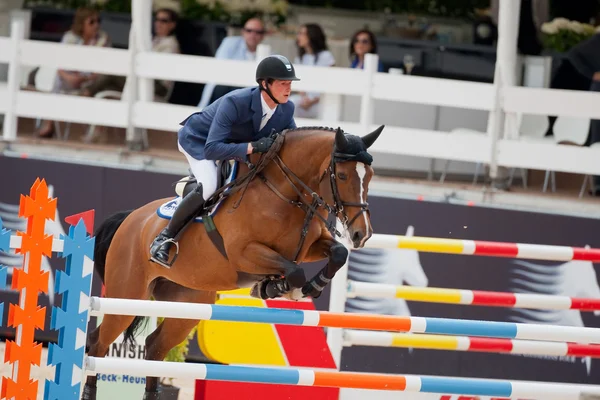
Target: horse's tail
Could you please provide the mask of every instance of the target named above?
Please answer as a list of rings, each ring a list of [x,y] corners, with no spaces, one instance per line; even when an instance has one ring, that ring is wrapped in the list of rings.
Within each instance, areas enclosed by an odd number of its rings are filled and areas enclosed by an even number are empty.
[[[103,283],[104,281],[106,258],[110,245],[115,234],[122,223],[133,210],[122,211],[109,216],[97,229],[95,233],[94,264],[94,266]]]
[[[131,214],[133,210],[118,212],[110,216],[100,225],[95,233],[96,240],[95,238],[94,260],[95,268],[104,283],[106,257],[111,243],[114,236],[117,231],[126,218]],[[134,338],[138,329],[140,328],[145,319],[144,317],[136,316],[130,325],[126,330],[124,334],[124,343],[130,342],[133,345],[135,341]]]

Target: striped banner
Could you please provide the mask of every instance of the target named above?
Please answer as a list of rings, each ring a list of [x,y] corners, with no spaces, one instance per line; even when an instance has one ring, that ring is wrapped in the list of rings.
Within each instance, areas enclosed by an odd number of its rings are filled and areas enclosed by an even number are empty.
[[[577,247],[499,242],[423,237],[395,235],[373,234],[367,243],[368,248],[389,248],[410,249],[425,252],[502,257],[561,261],[582,260],[596,262],[600,262],[600,249],[582,248]]]
[[[578,400],[582,393],[600,395],[600,386],[559,383],[545,383],[484,379],[364,373],[340,372],[291,368],[278,368],[166,362],[126,359],[102,358],[87,357],[85,368],[88,375],[100,373],[172,377],[180,379],[198,379],[256,383],[367,389],[412,392],[488,396],[510,398],[542,398],[546,400]]]
[[[424,288],[408,286],[399,286],[387,284],[360,282],[348,280],[348,297],[398,298],[411,301],[438,303],[471,305],[520,308],[543,309],[563,310],[570,309],[585,311],[600,311],[600,299],[584,298],[576,298],[565,296],[530,294],[499,292],[466,290],[456,289],[434,288],[428,287]]]
[[[520,354],[535,355],[587,357],[600,358],[600,345],[589,345],[585,344],[519,340],[471,337],[465,336],[448,336],[364,331],[358,330],[344,330],[344,342],[349,346],[355,345],[364,346],[413,348],[460,351]]]
[[[452,319],[421,317],[403,317],[382,315],[344,313],[334,313],[318,311],[294,310],[273,308],[269,309],[244,306],[230,306],[173,302],[120,299],[92,297],[90,303],[91,315],[100,315],[104,314],[210,320],[328,327],[338,328],[454,335],[477,336],[516,339],[543,340],[565,342],[600,343],[600,328],[577,327],[503,322]]]

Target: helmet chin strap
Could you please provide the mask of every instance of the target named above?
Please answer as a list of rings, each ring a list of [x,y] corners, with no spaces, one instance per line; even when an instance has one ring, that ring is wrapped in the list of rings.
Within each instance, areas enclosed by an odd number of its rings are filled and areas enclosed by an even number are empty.
[[[260,85],[260,90],[261,90],[265,91],[270,98],[277,104],[281,104],[280,102],[275,99],[271,92],[267,82],[265,80],[265,87],[267,88],[263,88],[262,81]]]

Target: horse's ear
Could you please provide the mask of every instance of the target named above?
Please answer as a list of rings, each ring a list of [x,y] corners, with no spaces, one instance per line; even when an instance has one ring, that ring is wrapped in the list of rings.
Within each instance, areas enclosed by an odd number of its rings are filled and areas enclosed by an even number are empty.
[[[385,126],[386,125],[381,125],[381,126],[377,128],[377,129],[363,137],[361,139],[367,148],[369,148],[377,139],[381,133]]]
[[[345,135],[342,131],[341,128],[338,127],[336,131],[335,144],[336,148],[339,149],[344,149],[347,145],[348,144],[347,139]]]

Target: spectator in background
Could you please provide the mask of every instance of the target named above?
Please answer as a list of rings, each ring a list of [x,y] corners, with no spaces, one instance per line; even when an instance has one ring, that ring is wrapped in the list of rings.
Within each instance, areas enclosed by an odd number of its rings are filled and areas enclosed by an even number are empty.
[[[349,55],[351,63],[351,68],[364,69],[364,58],[367,53],[377,54],[377,44],[375,36],[370,30],[363,29],[356,32],[352,37],[350,44]],[[384,72],[383,64],[379,58],[378,65],[378,72]]]
[[[328,49],[326,42],[326,37],[321,27],[317,24],[306,24],[301,26],[297,34],[296,42],[298,49],[298,55],[293,63],[296,64],[331,67],[335,65],[335,59],[332,53]],[[320,93],[312,93],[301,92],[291,95],[290,99],[295,105],[295,116],[303,118],[316,118],[319,114],[319,109]]]
[[[174,34],[178,20],[178,15],[173,9],[163,8],[156,11],[154,23],[154,29],[155,33],[152,43],[152,51],[176,54],[180,53],[179,44]],[[107,90],[113,90],[122,92],[126,81],[126,76],[104,75],[100,75],[96,81],[82,90],[82,96],[93,96],[102,91]],[[171,91],[174,83],[172,81],[158,80],[154,80],[154,94],[157,98],[166,99]]]
[[[94,46],[111,47],[111,42],[106,32],[100,30],[100,19],[98,11],[87,7],[79,7],[76,11],[71,29],[64,34],[60,43]],[[98,79],[99,75],[94,73],[81,72],[77,71],[70,71],[59,69],[53,85],[52,93],[75,93],[79,94],[84,87],[93,83]],[[45,120],[38,132],[39,137],[46,138],[51,138],[54,134],[54,121]]]
[[[586,40],[579,43],[565,53],[561,62],[553,75],[551,82],[550,87],[554,89],[573,90],[600,92],[600,34],[596,34]],[[588,146],[592,144],[600,142],[600,120],[595,119],[591,119],[590,126],[590,130],[585,145]],[[600,196],[600,176],[593,176],[591,195],[595,196]],[[557,116],[549,116],[550,127],[547,133],[551,133]]]
[[[247,20],[243,27],[241,36],[230,36],[225,38],[220,45],[215,54],[215,58],[221,59],[256,61],[256,51],[257,47],[263,40],[266,32],[263,21],[260,18],[254,17]],[[202,109],[227,93],[238,88],[230,86],[218,85],[207,83],[203,91],[198,107]]]

